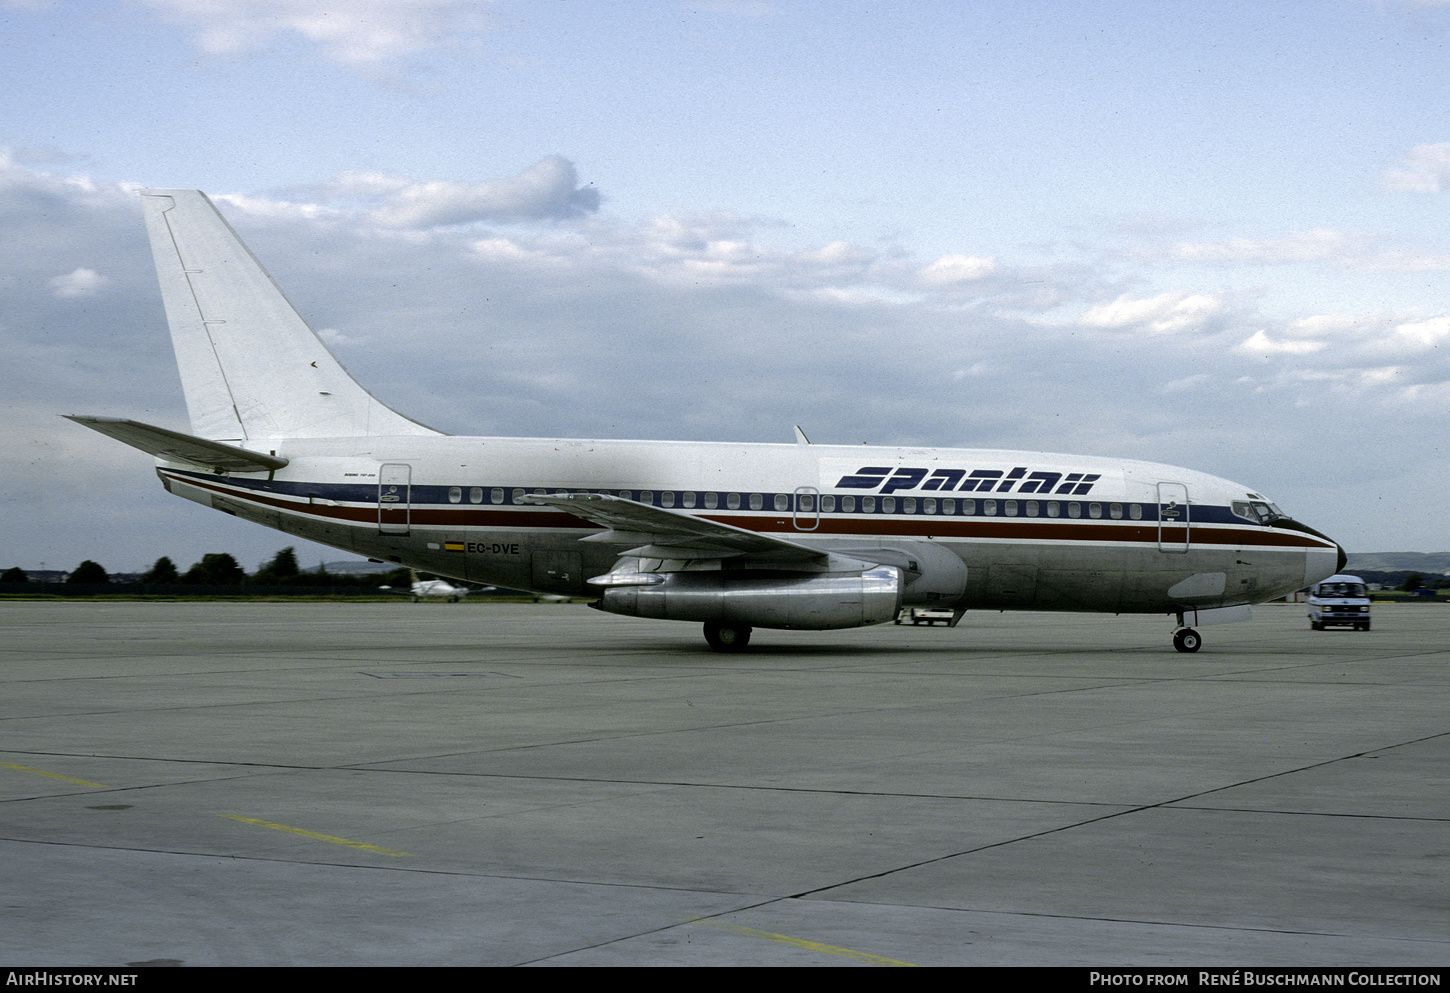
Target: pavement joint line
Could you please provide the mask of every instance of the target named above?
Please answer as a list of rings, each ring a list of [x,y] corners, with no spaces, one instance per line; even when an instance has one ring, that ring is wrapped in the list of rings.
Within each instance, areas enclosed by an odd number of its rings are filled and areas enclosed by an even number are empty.
[[[1200,791],[1176,798],[1132,807],[1096,817],[982,845],[955,853],[949,853],[917,862],[792,894],[792,898],[800,899],[868,880],[884,878],[891,875],[956,858],[1047,836],[1117,818],[1159,809],[1177,809],[1184,802],[1220,792],[1332,765],[1348,760],[1408,745],[1445,737],[1449,732],[1438,732],[1404,742],[1382,746],[1303,765]]]

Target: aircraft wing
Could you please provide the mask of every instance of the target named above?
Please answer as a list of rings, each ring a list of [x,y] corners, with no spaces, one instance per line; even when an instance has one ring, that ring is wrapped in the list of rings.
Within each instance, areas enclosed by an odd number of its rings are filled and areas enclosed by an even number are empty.
[[[625,553],[644,557],[693,559],[747,556],[779,563],[824,564],[830,555],[824,550],[722,523],[677,510],[661,508],[611,495],[584,493],[531,496],[534,502],[546,504],[607,529],[603,534],[593,535],[581,540],[642,546]]]
[[[256,452],[221,442],[202,438],[124,418],[75,415],[62,415],[69,419],[149,454],[175,461],[183,461],[216,471],[259,472],[280,469],[288,464],[288,459]]]

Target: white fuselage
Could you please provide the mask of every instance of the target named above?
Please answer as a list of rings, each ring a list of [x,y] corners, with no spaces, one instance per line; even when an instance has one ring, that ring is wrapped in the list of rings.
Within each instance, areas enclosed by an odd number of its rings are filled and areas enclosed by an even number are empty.
[[[902,568],[907,572],[904,603],[934,602],[957,607],[1176,613],[1259,602],[1289,593],[1334,572],[1339,552],[1333,541],[1299,527],[1276,527],[1234,511],[1253,496],[1241,485],[1191,470],[1146,462],[1033,452],[837,446],[407,436],[245,442],[253,450],[285,449],[290,464],[272,473],[210,473],[159,458],[158,472],[171,492],[249,520],[367,556],[471,582],[546,593],[588,594],[588,579],[609,571],[630,540],[580,541],[604,530],[560,510],[529,502],[532,493],[599,492]],[[964,583],[932,583],[932,563],[947,553],[965,567]]]

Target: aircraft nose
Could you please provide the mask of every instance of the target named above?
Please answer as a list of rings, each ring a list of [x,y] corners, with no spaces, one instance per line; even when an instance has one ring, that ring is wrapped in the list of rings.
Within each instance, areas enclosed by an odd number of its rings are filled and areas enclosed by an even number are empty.
[[[1321,581],[1329,576],[1343,571],[1347,563],[1347,553],[1340,544],[1316,529],[1290,518],[1285,517],[1272,521],[1272,527],[1299,531],[1322,539],[1334,545],[1335,557],[1335,564],[1332,572],[1327,572],[1329,553],[1329,549],[1311,549],[1306,556],[1305,575],[1306,584],[1312,584]]]

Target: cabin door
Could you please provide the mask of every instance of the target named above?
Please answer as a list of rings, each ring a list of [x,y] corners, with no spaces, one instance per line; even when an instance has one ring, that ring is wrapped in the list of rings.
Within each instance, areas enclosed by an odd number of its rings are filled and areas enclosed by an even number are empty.
[[[1160,551],[1179,553],[1187,552],[1190,547],[1190,530],[1188,490],[1185,484],[1170,482],[1159,482],[1157,486],[1158,494],[1158,546]]]
[[[408,535],[410,528],[410,508],[411,468],[410,464],[393,463],[380,465],[378,492],[378,522],[380,534]]]

